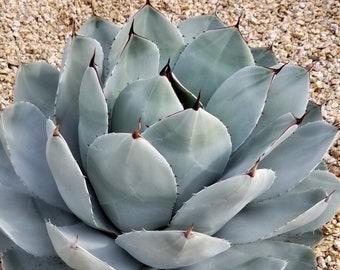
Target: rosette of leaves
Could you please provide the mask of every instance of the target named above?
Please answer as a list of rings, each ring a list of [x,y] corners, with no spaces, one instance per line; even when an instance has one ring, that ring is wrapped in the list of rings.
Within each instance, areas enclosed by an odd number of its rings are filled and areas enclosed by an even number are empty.
[[[309,70],[298,66],[278,64],[271,51],[265,48],[249,48],[236,26],[227,27],[214,15],[199,16],[182,21],[177,27],[147,2],[126,24],[120,27],[98,17],[91,18],[67,42],[60,71],[47,63],[24,64],[20,67],[15,84],[15,102],[2,112],[0,130],[0,248],[3,253],[3,269],[10,269],[279,269],[315,269],[313,247],[321,237],[319,228],[335,214],[340,203],[339,181],[326,170],[321,160],[338,133],[337,129],[322,120],[319,107],[308,102]]]

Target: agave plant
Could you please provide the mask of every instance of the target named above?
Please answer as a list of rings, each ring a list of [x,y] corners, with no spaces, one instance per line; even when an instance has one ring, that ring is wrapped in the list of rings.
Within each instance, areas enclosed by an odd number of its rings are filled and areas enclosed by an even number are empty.
[[[309,70],[298,66],[278,64],[271,50],[264,48],[249,48],[236,26],[227,27],[216,15],[205,15],[184,20],[176,27],[148,2],[121,28],[99,17],[90,18],[67,42],[60,71],[46,63],[25,64],[20,67],[15,84],[15,102],[3,111],[1,118],[0,176],[0,248],[3,253],[3,269],[187,269],[313,269],[315,265],[313,247],[322,236],[319,229],[336,212],[340,202],[339,181],[327,171],[321,161],[339,131],[323,121],[319,107],[308,102]]]

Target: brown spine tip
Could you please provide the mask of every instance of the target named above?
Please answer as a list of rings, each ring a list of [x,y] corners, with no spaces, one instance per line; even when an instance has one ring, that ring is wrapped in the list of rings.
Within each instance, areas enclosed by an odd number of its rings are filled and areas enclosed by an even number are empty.
[[[239,30],[240,25],[241,21],[242,16],[243,18],[244,12],[242,9],[240,16],[239,16],[236,24],[235,27],[236,28]]]
[[[309,114],[310,110],[307,111],[302,115],[303,116],[299,118],[295,117],[296,123],[297,125],[301,124],[307,115]]]
[[[79,247],[77,245],[79,238],[77,233],[75,241],[70,244],[70,248],[72,249],[76,249]]]
[[[146,0],[145,6],[150,5],[148,6],[152,6],[150,0]]]
[[[141,119],[139,119],[138,124],[136,129],[132,134],[133,139],[142,138],[141,133],[140,135],[141,127]]]
[[[283,64],[281,67],[277,68],[270,68],[268,69],[273,70],[271,71],[275,74],[273,75],[277,75],[287,64]]]
[[[94,52],[92,57],[90,61],[89,67],[91,67],[95,69],[96,69],[95,57],[96,55],[96,49],[94,49]]]
[[[169,58],[166,64],[162,69],[160,72],[160,76],[164,76],[168,78],[170,81],[171,75],[171,73],[172,71],[170,67],[170,58]]]
[[[201,96],[201,90],[200,90],[196,100],[192,108],[192,109],[196,111],[200,108],[201,108],[200,102]]]
[[[60,124],[58,123],[57,123],[55,128],[53,132],[53,137],[60,137],[61,135],[59,131]]]
[[[129,32],[129,40],[134,33],[135,35],[134,28],[134,19],[131,24],[131,26]]]
[[[306,68],[307,72],[311,72],[315,67],[318,62],[318,60],[313,61],[310,65],[309,64]]]
[[[194,227],[194,223],[192,223],[192,224],[188,229],[188,230],[183,233],[185,237],[185,238],[189,239],[192,235],[192,234]]]
[[[325,199],[324,202],[327,203],[328,203],[332,196],[335,192],[337,190],[333,190]]]
[[[70,22],[72,25],[72,32],[71,36],[74,37],[77,35],[76,32],[76,22],[73,17],[72,19],[71,17]]]
[[[260,159],[258,159],[250,170],[247,171],[246,174],[253,178],[254,177],[258,166],[260,162]]]

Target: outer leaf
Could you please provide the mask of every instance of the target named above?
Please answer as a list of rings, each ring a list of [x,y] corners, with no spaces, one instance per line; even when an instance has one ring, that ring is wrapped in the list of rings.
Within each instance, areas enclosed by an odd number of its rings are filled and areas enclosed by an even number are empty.
[[[172,167],[177,179],[179,195],[177,199],[177,207],[180,207],[182,203],[191,197],[193,192],[198,192],[204,186],[210,185],[220,177],[225,167],[231,151],[231,146],[230,137],[224,125],[216,118],[202,109],[195,110],[191,109],[187,109],[164,119],[150,127],[142,134],[166,159]]]
[[[238,270],[248,270],[246,269],[259,270],[267,269],[274,270],[282,270],[286,268],[288,262],[287,261],[275,258],[265,257],[261,257],[250,260],[243,265],[240,265],[240,267],[238,267]]]
[[[236,28],[231,28],[224,28],[208,31],[202,34],[187,46],[180,56],[174,67],[174,73],[180,82],[188,89],[196,95],[202,90],[202,103],[206,104],[215,91],[222,83],[226,79],[238,70],[246,66],[255,65],[250,50]]]
[[[322,229],[318,229],[314,231],[301,234],[292,234],[292,232],[289,232],[289,234],[285,234],[275,237],[271,238],[276,241],[287,242],[299,244],[311,247],[312,248],[316,246],[322,239],[324,236],[323,232],[320,230]]]
[[[10,160],[6,152],[8,152],[8,146],[5,138],[3,129],[2,118],[0,118],[0,141],[1,139],[0,146],[0,184],[1,184],[5,186],[10,187],[16,190],[24,193],[28,193],[29,192],[25,186],[23,184],[19,177],[16,173]]]
[[[265,168],[270,168],[276,172],[277,177],[271,189],[266,192],[257,199],[260,200],[274,197],[291,189],[304,179],[319,163],[322,158],[329,148],[338,132],[336,128],[322,121],[318,121],[304,125],[296,130],[296,132],[283,142],[260,162],[260,167]],[[285,157],[283,162],[281,157]]]
[[[277,60],[272,50],[272,47],[258,47],[254,48],[251,48],[251,52],[254,58],[255,64],[258,66],[269,67],[273,66],[277,64]]]
[[[66,142],[52,122],[49,119],[46,123],[46,127],[48,139],[47,141],[46,152],[47,161],[56,182],[59,192],[67,205],[76,216],[90,226],[111,232],[114,230],[102,212],[95,197],[89,193],[89,187],[88,187],[85,179]]]
[[[141,262],[152,267],[164,269],[170,269],[194,264],[214,256],[228,249],[231,245],[225,240],[216,238],[195,232],[171,231],[133,231],[135,232],[126,233],[121,235],[116,239],[116,243]]]
[[[108,79],[105,86],[104,91],[107,100],[109,112],[112,113],[113,107],[121,91],[129,84],[137,80],[151,78],[158,75],[159,57],[159,51],[156,45],[152,42],[142,37],[137,35],[132,32],[129,36],[129,38],[122,52],[116,65],[115,65],[111,75]]]
[[[57,68],[49,64],[45,63],[33,63],[29,64],[25,64],[21,66],[18,71],[16,80],[14,88],[14,102],[27,101],[37,106],[46,117],[48,118],[53,116],[55,99],[56,94],[58,86],[59,72]]]
[[[77,237],[75,237],[75,241],[73,241],[64,236],[55,226],[50,223],[46,223],[46,228],[55,250],[60,258],[67,264],[74,269],[81,270],[101,269],[106,270],[114,270],[114,268],[110,266],[96,257],[91,254],[83,248],[77,244]]]
[[[271,86],[263,113],[258,125],[263,127],[274,121],[283,114],[292,113],[295,117],[299,118],[303,116],[305,112],[308,101],[309,94],[309,74],[307,70],[300,67],[289,65],[285,65],[276,76]]]
[[[78,130],[79,140],[79,144],[83,167],[86,168],[87,166],[86,162],[87,158],[87,154],[89,145],[92,144],[95,138],[108,132],[108,111],[106,102],[97,74],[96,70],[92,67],[88,67],[85,73],[81,84],[79,98],[79,123]]]
[[[128,254],[115,244],[115,241],[110,237],[98,231],[94,230],[82,223],[71,226],[58,227],[48,222],[46,225],[50,238],[57,253],[68,265],[75,269],[113,269],[115,268],[125,270],[139,269],[141,264],[128,255]]]
[[[232,139],[233,151],[235,151],[244,141],[249,135],[255,127],[262,113],[270,84],[275,74],[269,69],[256,66],[249,66],[251,67],[246,67],[236,72],[226,80],[218,87],[206,106],[206,110],[221,120],[227,127]],[[246,102],[247,106],[243,106]]]
[[[172,220],[169,227],[170,230],[180,229],[184,230],[189,227],[191,223],[195,224],[195,231],[210,235],[214,234],[239,212],[245,206],[260,194],[267,190],[273,183],[275,176],[274,172],[269,170],[256,170],[254,177],[247,175],[240,175],[218,182],[215,184],[208,187],[196,194],[183,205],[178,211]]]
[[[314,251],[310,248],[305,246],[292,243],[287,243],[276,241],[266,240],[264,241],[256,241],[256,242],[243,245],[234,245],[229,250],[198,264],[189,267],[179,268],[182,270],[231,270],[238,269],[248,263],[254,263],[254,259],[265,256],[268,258],[278,258],[287,262],[286,270],[310,270],[316,268]],[[264,269],[273,269],[271,268],[261,268]]]
[[[5,252],[2,257],[2,270],[24,270],[28,269],[41,270],[47,270],[45,269],[54,270],[71,270],[71,268],[66,265],[58,256],[38,257],[28,254],[22,250],[17,249],[11,250]]]
[[[134,132],[136,125],[140,119],[142,130],[156,122],[160,119],[179,111],[183,110],[183,106],[181,104],[167,79],[162,76],[157,76],[150,79],[137,81],[127,86],[120,94],[115,104],[112,115],[112,130],[116,132]]]
[[[164,158],[152,145],[142,138],[133,138],[132,134],[122,133],[111,133],[100,137],[90,146],[88,156],[88,176],[95,190],[101,205],[109,218],[117,227],[123,231],[129,231],[133,229],[153,229],[162,227],[167,225],[171,217],[172,209],[176,199],[176,184],[174,175],[169,165]]]
[[[229,161],[225,170],[225,174],[223,178],[231,177],[231,176],[243,173],[249,170],[256,162],[261,157],[271,149],[275,143],[279,141],[280,138],[285,137],[285,134],[289,134],[297,128],[296,121],[295,117],[289,113],[282,116],[268,126],[262,128],[256,127],[252,133],[245,141],[236,151],[232,153]]]
[[[302,221],[310,221],[313,219],[313,215],[306,217],[308,212],[312,212],[311,208],[312,208],[321,201],[325,199],[326,195],[324,191],[319,189],[292,194],[288,194],[275,198],[256,203],[252,203],[247,206],[217,233],[217,237],[223,237],[237,244],[249,243],[264,238],[268,238],[276,235],[276,231],[284,233],[290,229],[293,230],[295,226],[304,225]],[[270,223],[265,217],[270,217]],[[242,234],[238,233],[242,230]],[[317,211],[315,214],[319,214]]]
[[[56,120],[60,125],[60,129],[71,150],[77,161],[80,161],[80,157],[78,137],[79,109],[79,94],[81,82],[85,71],[89,65],[91,59],[95,53],[95,57],[94,62],[97,64],[99,76],[102,72],[103,58],[103,53],[100,44],[93,39],[79,36],[74,36],[69,43],[69,47],[65,49],[64,64],[61,71],[56,101],[55,116]]]
[[[33,195],[51,204],[63,209],[68,210],[60,195],[46,160],[46,143],[47,139],[46,132],[46,118],[37,107],[30,103],[22,102],[7,107],[2,114],[3,135],[6,141],[10,159],[16,172],[19,176],[22,182]]]
[[[112,46],[109,60],[112,68],[117,61],[127,39],[132,23],[134,28],[135,33],[148,39],[154,42],[157,46],[159,48],[160,54],[159,70],[164,67],[169,59],[171,63],[175,63],[176,60],[179,54],[184,48],[184,41],[181,34],[175,25],[170,22],[167,18],[149,4],[147,4],[142,8],[133,16],[129,20],[119,33]]]
[[[101,81],[104,82],[106,78],[110,71],[109,66],[108,59],[111,47],[114,40],[121,28],[117,25],[116,25],[109,21],[99,17],[95,16],[86,21],[81,27],[78,31],[78,34],[93,38],[99,42],[103,50],[104,57],[103,64],[103,71]]]
[[[41,256],[49,256],[55,254],[52,246],[49,240],[44,224],[44,219],[52,218],[56,223],[72,224],[76,219],[71,215],[69,213],[47,204],[40,200],[33,198],[26,194],[21,193],[0,185],[0,231],[2,232],[12,241],[18,246],[31,254]]]
[[[178,24],[178,28],[182,34],[185,42],[189,43],[199,36],[201,34],[209,30],[212,30],[220,28],[225,27],[224,23],[215,15],[199,15],[201,16],[196,16],[182,21]]]
[[[322,227],[327,221],[331,220],[335,213],[339,212],[340,198],[340,186],[339,179],[334,175],[327,171],[321,171],[317,170],[319,171],[314,171],[295,188],[290,192],[301,192],[302,190],[306,190],[314,188],[321,188],[325,190],[329,194],[334,191],[335,191],[333,195],[329,198],[328,205],[325,211],[322,215],[311,222],[291,232],[291,234],[300,234],[306,232],[315,230]]]

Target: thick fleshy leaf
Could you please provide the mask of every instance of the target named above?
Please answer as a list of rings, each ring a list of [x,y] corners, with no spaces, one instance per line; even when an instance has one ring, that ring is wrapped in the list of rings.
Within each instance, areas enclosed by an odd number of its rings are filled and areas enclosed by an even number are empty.
[[[193,265],[194,266],[180,268],[180,270],[232,270],[239,269],[239,267],[243,267],[249,263],[254,263],[254,261],[260,257],[275,258],[286,261],[287,263],[285,270],[310,270],[315,269],[316,265],[315,260],[315,256],[313,250],[309,247],[292,243],[286,243],[277,241],[265,240],[242,245],[234,245],[228,250],[220,254],[201,263]],[[271,270],[274,268],[260,268]]]
[[[83,223],[79,223],[71,226],[58,227],[47,221],[46,226],[49,236],[56,251],[60,258],[72,268],[81,270],[86,269],[115,269],[128,270],[139,269],[141,264],[116,245],[114,239],[98,231],[92,229]]]
[[[315,122],[309,123],[300,127],[288,138],[278,146],[260,162],[259,168],[270,168],[276,172],[277,177],[271,189],[266,192],[256,200],[260,200],[274,197],[291,189],[304,179],[319,163],[331,145],[338,132],[336,127],[330,125],[322,121]]]
[[[50,223],[46,223],[47,231],[52,242],[53,246],[57,253],[60,258],[68,265],[74,269],[81,270],[81,269],[88,270],[93,269],[114,270],[114,268],[110,266],[96,257],[91,254],[83,248],[77,244],[78,236],[73,239],[73,242],[66,237],[59,231],[57,227],[56,227]]]
[[[190,198],[192,194],[201,190],[203,186],[210,185],[220,177],[225,167],[231,151],[231,146],[230,137],[225,126],[215,117],[202,109],[195,110],[193,109],[188,109],[167,117],[151,126],[142,134],[166,159],[172,167],[175,174],[178,185],[178,190],[177,207],[180,207],[182,203]]]
[[[19,249],[9,250],[4,253],[2,257],[2,270],[25,270],[29,269],[40,270],[69,270],[73,269],[68,266],[57,256],[46,256],[42,257],[42,256],[38,257],[31,255],[22,250]]]
[[[80,157],[78,137],[79,109],[79,92],[84,73],[89,65],[92,58],[95,52],[95,57],[94,61],[96,64],[99,76],[102,74],[103,58],[103,53],[100,45],[95,39],[79,36],[73,36],[68,44],[68,47],[65,49],[62,69],[61,69],[58,88],[57,92],[55,114],[56,122],[60,124],[60,130],[68,144],[76,160],[80,162]]]
[[[291,232],[271,238],[273,240],[277,241],[294,243],[304,245],[313,248],[321,241],[324,236],[324,234],[321,229],[317,229],[317,230],[301,234],[294,234]]]
[[[276,232],[279,232],[286,233],[289,229],[292,230],[296,227],[304,225],[304,222],[312,221],[313,218],[317,218],[317,215],[313,216],[311,208],[312,208],[326,198],[326,193],[320,189],[314,189],[309,191],[305,191],[300,193],[289,194],[285,194],[279,197],[247,205],[244,209],[224,226],[216,235],[227,239],[236,244],[241,243],[247,243],[255,241],[259,239],[268,238],[276,235]],[[266,219],[270,217],[270,222]],[[314,214],[320,214],[319,212]],[[307,215],[307,213],[312,215]]]
[[[278,142],[279,138],[286,137],[285,134],[289,134],[297,128],[296,119],[292,114],[289,113],[282,116],[268,126],[262,128],[256,127],[252,133],[245,141],[236,151],[232,153],[229,161],[225,170],[224,178],[243,173],[249,170],[256,162],[261,157],[271,149],[276,142]]]
[[[46,132],[46,118],[37,107],[30,103],[26,102],[20,102],[6,108],[2,114],[2,127],[3,135],[7,144],[7,149],[14,168],[20,179],[30,192],[35,196],[45,201],[50,204],[66,210],[68,209],[65,204],[60,195],[46,160],[46,143],[47,139]]]
[[[189,229],[188,231],[136,231],[123,234],[117,237],[116,243],[141,262],[152,267],[163,269],[170,269],[194,264],[214,256],[228,249],[230,246],[229,242],[225,240],[212,237],[196,232],[194,232]]]
[[[300,234],[306,232],[313,231],[320,228],[334,216],[334,214],[338,212],[340,207],[340,183],[338,178],[334,175],[327,171],[315,170],[298,185],[290,192],[298,192],[315,188],[320,188],[325,189],[328,195],[334,192],[331,196],[328,201],[328,205],[326,209],[322,215],[311,222],[289,233],[292,234]]]
[[[209,30],[212,30],[220,28],[225,27],[224,23],[215,15],[199,15],[201,16],[196,16],[182,21],[178,24],[178,28],[182,34],[185,42],[189,43],[199,36],[201,34]]]
[[[140,79],[147,79],[152,78],[158,75],[159,59],[159,51],[156,45],[152,42],[132,32],[130,32],[128,40],[113,70],[104,87],[104,91],[107,101],[109,113],[111,114],[116,100],[123,89],[129,84]]]
[[[55,253],[48,237],[45,227],[45,223],[44,219],[50,219],[59,224],[73,224],[77,219],[71,214],[28,195],[0,185],[0,231],[18,246],[27,252],[34,255],[41,256],[47,256],[54,255]]]
[[[183,107],[178,99],[169,82],[164,76],[158,76],[147,80],[139,80],[127,86],[121,93],[116,101],[113,111],[111,129],[115,132],[134,132],[136,125],[140,119],[142,132],[147,126],[152,125],[160,119],[179,111],[183,110]]]
[[[88,154],[88,175],[98,197],[100,203],[109,218],[117,227],[123,231],[129,231],[133,229],[156,229],[167,225],[171,217],[172,209],[176,199],[176,186],[175,177],[169,165],[162,155],[148,142],[139,135],[125,133],[113,133],[101,136],[90,146]]]
[[[76,216],[80,218],[85,223],[92,227],[111,232],[114,230],[111,225],[100,208],[95,196],[89,192],[90,188],[87,183],[83,175],[66,142],[52,121],[48,120],[46,123],[46,128],[48,139],[46,149],[46,154],[48,165],[53,175],[59,191],[66,204]]]
[[[99,17],[95,16],[84,23],[81,27],[77,32],[78,34],[93,38],[99,42],[102,48],[104,56],[103,63],[103,70],[101,80],[101,82],[104,82],[106,78],[110,71],[109,68],[108,59],[111,47],[114,40],[119,31],[120,31],[121,27],[109,21]]]
[[[258,124],[261,128],[274,121],[283,114],[292,113],[295,117],[299,118],[303,116],[306,110],[306,107],[308,103],[309,91],[309,72],[305,69],[301,67],[290,65],[285,65],[276,76],[271,85],[265,107],[264,108],[263,114]],[[279,66],[275,66],[275,68],[279,68],[283,65]]]
[[[202,34],[189,44],[181,54],[174,67],[174,73],[180,82],[188,89],[196,95],[201,91],[203,104],[206,104],[215,91],[222,83],[226,79],[238,70],[246,66],[254,65],[254,61],[249,49],[236,27],[232,27],[208,31]]]
[[[258,257],[247,262],[243,265],[241,265],[236,269],[241,270],[250,270],[248,269],[257,270],[269,269],[272,270],[281,270],[285,269],[287,265],[287,261],[275,258],[265,257]]]
[[[274,75],[273,71],[266,68],[255,66],[250,66],[237,71],[233,74],[218,87],[206,106],[206,110],[221,120],[227,127],[232,139],[233,151],[235,151],[244,141],[250,134],[255,127],[262,113],[269,88]],[[247,103],[247,107],[243,105]]]
[[[86,170],[86,164],[88,148],[98,136],[108,133],[108,111],[106,102],[98,77],[97,73],[94,67],[88,67],[86,70],[81,84],[79,98],[79,124],[78,128],[79,142],[80,152],[83,166]]]
[[[245,206],[260,194],[267,190],[273,183],[275,176],[274,172],[270,170],[256,170],[254,176],[251,176],[246,174],[233,177],[216,183],[204,189],[189,199],[178,211],[171,221],[169,228],[171,230],[184,230],[190,226],[190,224],[195,224],[195,231],[211,235],[215,233],[241,210]]]
[[[37,63],[24,64],[19,68],[14,88],[14,102],[26,101],[36,105],[47,118],[53,117],[55,100],[57,89],[58,88],[59,72],[57,68],[49,64],[45,63],[41,63],[37,62]]]
[[[271,47],[253,47],[252,49],[251,47],[251,52],[254,58],[255,63],[257,66],[270,67],[271,67],[277,64],[277,61],[275,56],[273,52]]]
[[[3,126],[2,122],[2,118],[0,118],[0,184],[14,189],[23,193],[27,193],[29,192],[26,186],[23,185],[23,183],[15,171],[11,162],[9,158],[8,147],[7,142],[4,136]]]
[[[148,3],[143,7],[133,16],[129,20],[118,34],[112,46],[109,59],[112,68],[118,60],[120,54],[123,49],[128,37],[131,26],[133,23],[134,32],[150,40],[156,44],[160,52],[160,60],[158,69],[162,69],[170,58],[170,63],[175,63],[176,60],[179,54],[184,48],[184,41],[182,35],[174,24],[173,24],[163,15]]]

